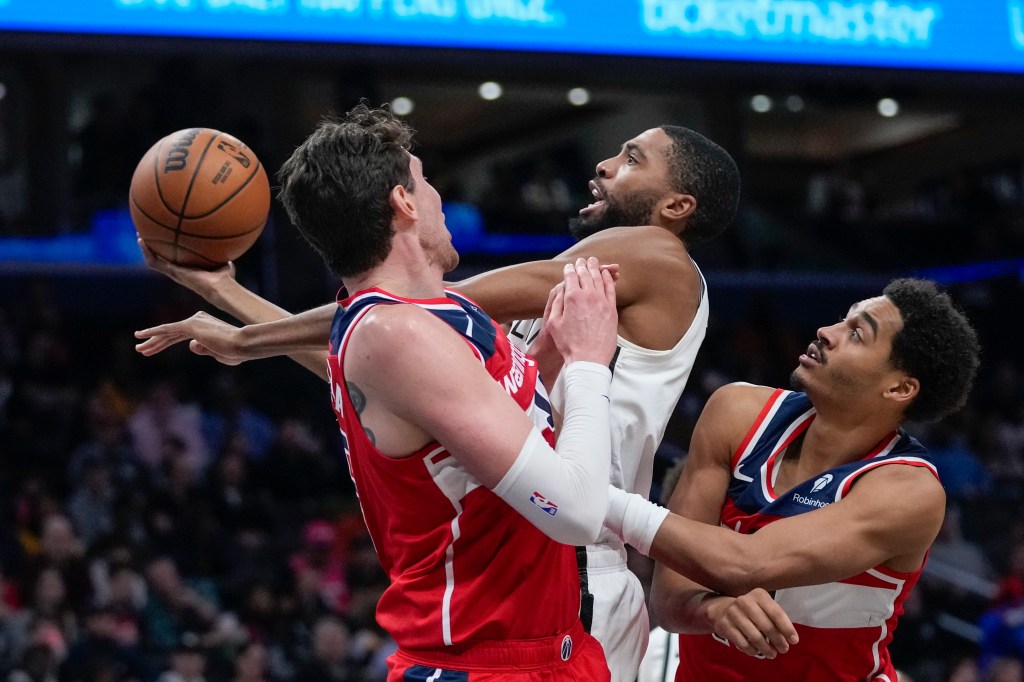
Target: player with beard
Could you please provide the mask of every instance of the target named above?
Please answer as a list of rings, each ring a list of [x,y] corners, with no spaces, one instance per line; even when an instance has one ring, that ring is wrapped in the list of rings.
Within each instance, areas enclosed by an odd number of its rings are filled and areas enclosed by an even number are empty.
[[[654,455],[687,380],[706,330],[709,306],[705,283],[688,249],[717,235],[734,219],[739,199],[739,173],[731,156],[713,141],[685,127],[665,125],[647,130],[623,144],[617,155],[598,163],[590,187],[595,201],[579,211],[569,228],[579,242],[551,260],[506,266],[451,285],[477,303],[496,321],[511,324],[509,338],[524,349],[536,338],[549,290],[563,279],[563,267],[581,257],[595,256],[603,263],[617,263],[618,349],[611,367],[612,484],[647,498],[650,492]],[[650,628],[641,583],[626,567],[626,551],[620,539],[606,532],[597,544],[578,551],[583,596],[582,619],[603,646],[614,681],[630,682],[635,678]],[[235,279],[232,265],[210,272],[179,268],[146,253],[149,265],[204,297],[207,301],[249,324],[272,322],[276,331],[259,333],[279,348],[310,347],[309,351],[289,355],[326,380],[324,343],[337,307],[334,303],[293,316],[245,289]],[[557,381],[552,403],[556,410],[562,406],[561,381]]]

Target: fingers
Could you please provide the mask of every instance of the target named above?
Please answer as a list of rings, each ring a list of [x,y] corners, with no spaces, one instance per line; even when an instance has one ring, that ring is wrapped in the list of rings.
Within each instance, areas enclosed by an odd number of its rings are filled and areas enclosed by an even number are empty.
[[[799,638],[795,628],[783,609],[763,590],[757,589],[749,593],[737,598],[732,602],[720,618],[716,618],[715,631],[720,635],[725,637],[739,649],[749,655],[773,659],[779,654],[787,653],[791,645],[798,643]]]
[[[571,289],[577,289],[580,287],[579,274],[575,264],[566,264],[563,269],[563,283],[566,288]]]
[[[550,316],[545,319],[560,319],[564,313],[566,286],[562,283],[553,288],[550,303]]]
[[[602,267],[601,271],[602,283],[604,290],[605,296],[609,299],[614,302],[616,293],[615,284],[618,278],[618,266],[615,266],[615,271],[613,272],[609,269]]]
[[[595,288],[595,279],[600,278],[599,264],[596,258],[591,257],[587,259],[578,258],[574,265],[580,284],[581,289],[586,290]]]
[[[158,353],[173,345],[189,339],[189,335],[179,334],[172,334],[168,335],[155,335],[136,345],[135,347],[136,351],[145,356],[149,357]]]
[[[620,266],[617,264],[603,264],[600,266],[602,271],[609,271],[615,281],[618,281],[620,274]]]
[[[554,300],[556,295],[556,291],[564,287],[564,283],[560,283],[552,288],[548,295],[543,315],[543,319],[549,319]]]
[[[748,643],[758,654],[770,659],[774,658],[779,653],[786,653],[789,649],[789,643],[784,636],[779,633],[771,619],[765,614],[760,605],[738,601],[737,606],[743,610],[748,619],[741,628]]]
[[[582,290],[588,290],[593,289],[599,292],[603,292],[606,297],[614,300],[614,282],[619,278],[619,264],[602,265],[596,257],[577,258],[574,263],[566,264],[564,268],[564,281],[570,292],[577,287]]]
[[[166,336],[174,334],[181,334],[184,330],[182,329],[183,321],[167,323],[134,332],[134,336],[139,339],[157,336]]]

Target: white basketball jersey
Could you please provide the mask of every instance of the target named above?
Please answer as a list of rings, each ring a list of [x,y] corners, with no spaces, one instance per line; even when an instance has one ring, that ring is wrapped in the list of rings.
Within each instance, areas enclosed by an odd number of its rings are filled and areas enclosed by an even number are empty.
[[[654,455],[663,437],[669,420],[681,396],[706,332],[709,310],[705,281],[698,269],[701,285],[699,305],[690,327],[676,345],[668,350],[653,350],[641,347],[619,336],[617,340],[617,350],[612,362],[611,403],[612,454],[611,483],[622,489],[648,497],[651,489]],[[508,336],[511,342],[526,350],[539,333],[543,320],[518,320],[511,325]],[[553,407],[562,413],[564,405],[563,375],[559,375],[551,396]]]

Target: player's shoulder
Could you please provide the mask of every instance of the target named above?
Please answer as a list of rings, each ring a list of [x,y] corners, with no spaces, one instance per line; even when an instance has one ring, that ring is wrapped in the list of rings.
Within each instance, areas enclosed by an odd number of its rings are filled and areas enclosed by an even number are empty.
[[[934,539],[942,523],[946,507],[946,493],[934,470],[926,466],[918,466],[898,460],[893,460],[886,465],[873,467],[861,474],[854,483],[846,499],[859,504],[866,517],[873,521],[884,520],[883,525],[903,523],[912,523],[911,537],[920,539],[927,545]]]
[[[747,413],[758,414],[769,400],[778,390],[772,387],[752,384],[744,382],[733,382],[720,387],[713,392],[708,401],[705,409],[731,417],[737,417]]]
[[[363,317],[352,334],[351,344],[357,345],[367,359],[374,360],[405,357],[449,343],[457,342],[458,338],[447,324],[425,309],[415,304],[390,304],[373,306]]]
[[[871,482],[871,490],[876,490],[881,486],[891,489],[893,493],[893,498],[912,499],[918,504],[930,502],[944,507],[945,499],[945,492],[935,468],[919,458],[894,458],[889,460],[875,463],[870,469],[862,474],[862,479]]]
[[[723,457],[730,457],[757,418],[776,389],[744,383],[731,383],[718,388],[709,398],[700,416],[699,424],[700,432],[712,441],[725,446],[721,451]]]
[[[685,245],[679,237],[663,227],[650,225],[640,226],[619,226],[606,229],[592,235],[580,241],[578,245],[584,247],[590,246],[611,247],[629,247],[623,249],[623,254],[639,252],[663,254],[667,252],[674,254],[686,254]]]

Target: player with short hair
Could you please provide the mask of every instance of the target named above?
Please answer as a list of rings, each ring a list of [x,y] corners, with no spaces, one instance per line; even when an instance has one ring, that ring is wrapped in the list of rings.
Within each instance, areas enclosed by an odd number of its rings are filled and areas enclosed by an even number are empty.
[[[343,281],[349,295],[339,302],[330,335],[328,370],[331,395],[366,524],[391,583],[378,604],[378,620],[400,646],[389,662],[389,680],[607,680],[609,673],[599,644],[582,629],[574,545],[593,541],[599,534],[606,506],[610,456],[607,397],[616,326],[615,287],[612,275],[594,259],[577,261],[563,268],[563,280],[549,295],[541,347],[564,358],[567,390],[565,420],[555,449],[549,405],[534,360],[511,346],[503,332],[470,299],[444,288],[442,276],[459,262],[442,215],[440,197],[423,175],[421,161],[409,152],[412,130],[388,112],[359,105],[340,120],[323,122],[281,168],[281,197],[295,225]],[[237,329],[201,312],[189,319],[138,332],[146,356],[187,338],[193,351],[230,363],[245,355],[247,344],[263,347],[257,329]]]
[[[651,601],[655,620],[669,631],[681,632],[678,680],[897,680],[887,649],[907,595],[919,578],[929,548],[940,528],[945,508],[945,493],[924,447],[900,427],[905,420],[936,420],[959,409],[967,399],[980,360],[976,332],[947,295],[927,280],[901,279],[892,281],[880,296],[854,304],[840,322],[820,329],[791,376],[796,391],[733,383],[713,393],[694,430],[690,452],[670,504],[673,514],[635,495],[612,490],[606,523],[632,545],[657,560]]]
[[[618,264],[620,274],[616,286],[619,324],[611,390],[612,484],[645,497],[650,493],[654,455],[685,386],[706,330],[710,305],[704,280],[689,252],[694,245],[715,237],[733,221],[738,206],[740,181],[735,162],[725,150],[699,133],[679,126],[665,125],[647,130],[624,143],[618,154],[597,164],[590,186],[595,199],[569,226],[579,242],[551,260],[529,262],[497,269],[451,285],[479,304],[496,321],[510,324],[510,341],[527,351],[541,329],[540,319],[550,289],[561,280],[563,267],[581,257],[596,256],[602,262]],[[633,682],[650,632],[642,585],[627,567],[625,549],[618,538],[606,533],[586,551],[579,551],[584,592],[584,621],[602,643],[615,681]],[[289,314],[243,288],[234,278],[231,266],[212,273],[175,267],[147,252],[148,264],[201,295],[211,303],[251,325],[285,318]],[[323,351],[309,350],[321,347],[336,306],[331,304],[293,316],[266,329],[266,337],[283,348],[307,350],[290,356],[326,379]],[[553,396],[555,409],[562,408],[559,390]]]

